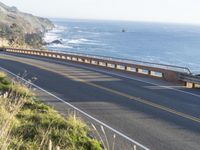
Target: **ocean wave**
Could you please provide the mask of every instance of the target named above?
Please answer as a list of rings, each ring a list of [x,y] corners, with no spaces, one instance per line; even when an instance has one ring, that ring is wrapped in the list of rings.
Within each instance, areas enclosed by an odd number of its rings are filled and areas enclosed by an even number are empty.
[[[88,42],[92,41],[92,40],[81,38],[79,39],[72,39],[67,42],[70,44],[83,44],[84,42]]]
[[[55,40],[60,40],[61,38],[60,34],[58,33],[66,32],[67,28],[67,27],[55,25],[55,28],[50,31],[46,33],[43,39],[45,42],[49,43]]]
[[[55,28],[50,31],[52,33],[57,33],[64,32],[65,31],[66,33],[67,27],[58,25],[55,25]]]
[[[82,33],[94,35],[99,35],[101,33],[97,32],[87,31],[81,30],[77,30],[78,33]]]
[[[73,47],[68,45],[60,44],[51,44],[49,45],[48,46],[48,47],[53,48],[68,48],[72,49]]]
[[[46,33],[43,39],[45,42],[49,43],[55,40],[58,40],[59,39],[59,35],[55,34],[48,32],[50,33]]]

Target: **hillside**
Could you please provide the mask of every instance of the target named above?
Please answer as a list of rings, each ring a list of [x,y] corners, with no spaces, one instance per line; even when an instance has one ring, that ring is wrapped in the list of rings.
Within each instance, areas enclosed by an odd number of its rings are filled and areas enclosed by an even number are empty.
[[[36,47],[41,46],[42,42],[42,38],[43,34],[54,27],[53,23],[49,20],[45,18],[35,16],[27,13],[21,12],[15,7],[10,7],[0,2],[0,46],[15,46],[13,47],[29,46]]]

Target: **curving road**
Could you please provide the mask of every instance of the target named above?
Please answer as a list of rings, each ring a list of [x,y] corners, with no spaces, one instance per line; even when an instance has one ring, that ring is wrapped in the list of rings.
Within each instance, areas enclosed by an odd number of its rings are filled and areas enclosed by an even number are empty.
[[[25,78],[29,79],[33,77],[37,77],[35,84],[58,96],[76,106],[91,115],[146,146],[151,149],[160,150],[200,150],[200,90],[188,89],[162,81],[139,77],[135,77],[118,72],[105,70],[100,68],[70,62],[66,62],[53,59],[43,58],[35,56],[16,55],[0,52],[0,67],[3,67],[16,74],[24,74],[25,70],[28,72]]]

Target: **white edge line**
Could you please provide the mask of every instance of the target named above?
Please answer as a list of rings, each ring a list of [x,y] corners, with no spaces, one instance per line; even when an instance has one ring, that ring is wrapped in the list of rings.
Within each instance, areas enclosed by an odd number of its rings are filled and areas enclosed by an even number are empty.
[[[100,71],[98,72],[103,72],[109,74],[117,76],[128,79],[138,81],[145,83],[146,83],[156,86],[167,89],[176,91],[187,94],[197,97],[199,97],[200,99],[200,95],[185,91],[173,88],[174,87],[165,86],[150,82],[141,80],[139,79],[132,78],[127,76],[114,73],[110,73],[105,71]],[[93,70],[95,70],[94,68]],[[97,69],[96,71],[98,71]]]
[[[172,90],[186,94],[187,94],[200,98],[200,95],[185,91],[173,88],[174,87],[165,87],[167,86],[163,87],[163,86],[152,82],[146,81],[143,80],[130,77],[124,75],[106,71],[98,69],[92,68],[94,67],[90,67],[82,66],[85,64],[71,64],[74,62],[66,62],[54,59],[49,59],[48,57],[44,57],[43,58],[42,56],[38,58],[42,58],[47,59],[53,62],[58,62],[63,64],[67,64],[72,66],[74,67],[78,67],[91,70],[94,71],[104,73],[111,75],[113,75],[124,78],[132,80],[141,82],[149,84],[163,88],[167,89]],[[24,55],[27,56],[30,58],[31,58],[35,59],[33,58],[37,56]],[[19,54],[17,53],[13,55],[17,57],[16,54],[19,55],[23,56],[23,54]],[[10,55],[8,54],[3,54],[6,55]]]
[[[33,86],[46,93],[52,96],[60,101],[76,110],[83,114],[89,118],[97,122],[107,128],[111,130],[121,136],[133,143],[138,146],[144,149],[145,150],[150,150],[150,149],[141,144],[127,136],[122,133],[111,127],[99,120],[95,118],[83,111],[71,104],[67,102],[53,94],[38,86],[33,83],[32,83],[17,75],[6,69],[2,67],[0,67],[1,69],[10,74],[20,79]]]
[[[138,81],[149,84],[163,88],[176,91],[186,94],[187,94],[200,98],[200,95],[185,91],[173,88],[174,87],[169,87],[160,85],[152,82],[146,81],[143,80],[130,77],[120,74],[115,73],[102,70],[93,68],[94,67],[90,67],[82,66],[85,64],[71,64],[74,62],[66,62],[53,59],[51,60],[52,59],[48,59],[48,57],[41,57],[39,58],[44,58],[54,62],[61,62],[62,64],[66,64],[70,65],[74,67],[78,67],[77,66],[81,68],[88,69],[94,71],[108,74],[113,75],[124,78],[132,80]],[[34,56],[24,55],[27,56],[34,59]]]

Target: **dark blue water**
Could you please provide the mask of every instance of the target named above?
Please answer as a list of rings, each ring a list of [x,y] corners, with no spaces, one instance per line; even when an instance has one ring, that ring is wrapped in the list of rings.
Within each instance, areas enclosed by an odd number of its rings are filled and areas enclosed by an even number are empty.
[[[128,22],[108,21],[75,20],[67,20],[53,19],[53,21],[56,26],[56,28],[48,33],[45,38],[48,42],[56,39],[60,39],[64,44],[57,44],[49,45],[48,48],[54,50],[59,50],[71,52],[77,52],[82,53],[124,58],[131,59],[141,60],[159,63],[163,63],[182,66],[190,68],[193,72],[200,73],[200,26],[167,24],[151,23]],[[121,31],[125,28],[125,32]]]

